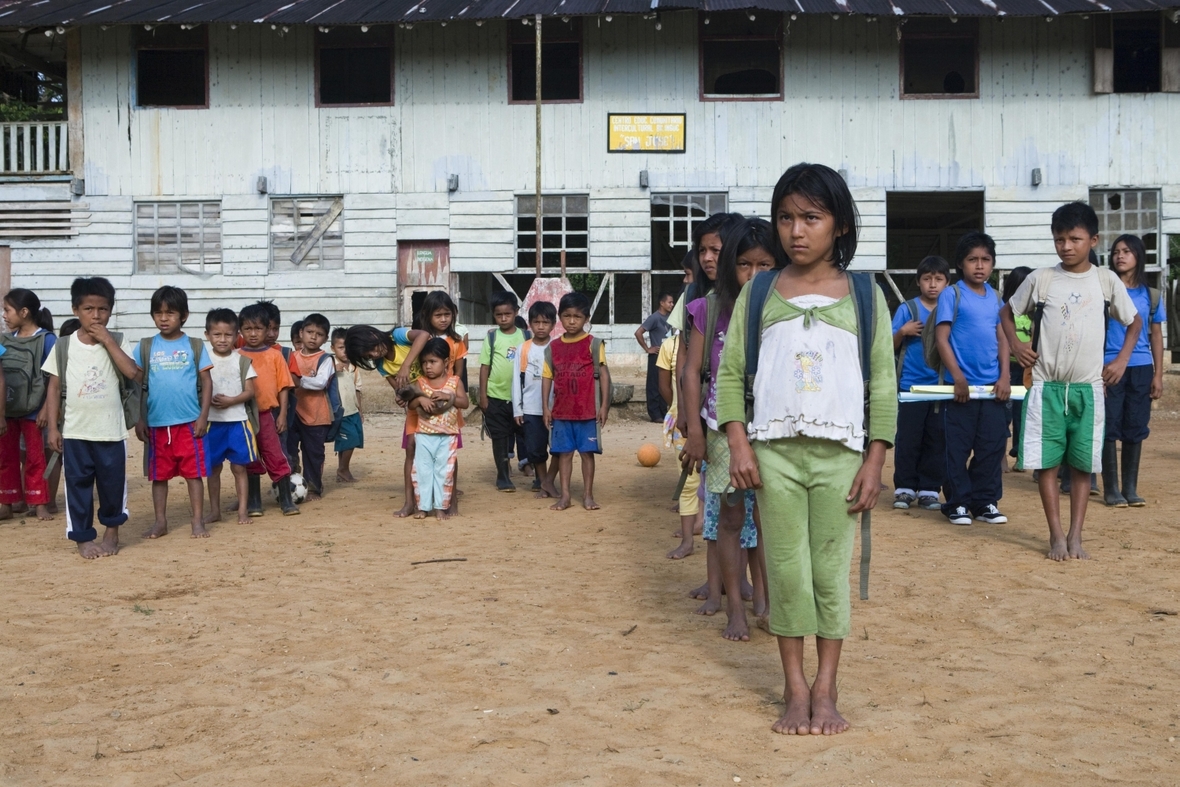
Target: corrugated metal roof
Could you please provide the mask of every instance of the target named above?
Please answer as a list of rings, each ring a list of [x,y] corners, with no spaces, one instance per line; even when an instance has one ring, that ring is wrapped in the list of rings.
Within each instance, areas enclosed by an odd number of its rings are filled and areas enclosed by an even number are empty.
[[[1045,16],[1072,13],[1144,11],[1180,8],[1180,0],[81,0],[0,0],[0,27],[24,27],[145,23],[264,23],[332,25],[472,19],[519,18],[539,13],[545,16],[576,16],[650,13],[654,11],[690,10],[711,11],[746,9],[776,12],[874,15]]]

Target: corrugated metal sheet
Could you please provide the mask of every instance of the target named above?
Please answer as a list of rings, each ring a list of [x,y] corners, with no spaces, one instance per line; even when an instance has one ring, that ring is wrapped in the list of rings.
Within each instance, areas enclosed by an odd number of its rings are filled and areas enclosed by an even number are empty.
[[[9,0],[0,0],[0,27],[142,23],[255,23],[328,25],[525,17],[539,13],[548,16],[652,13],[659,10],[691,10],[710,11],[749,9],[775,12],[882,15],[1034,16],[1080,13],[1139,11],[1180,8],[1180,0],[204,0]]]

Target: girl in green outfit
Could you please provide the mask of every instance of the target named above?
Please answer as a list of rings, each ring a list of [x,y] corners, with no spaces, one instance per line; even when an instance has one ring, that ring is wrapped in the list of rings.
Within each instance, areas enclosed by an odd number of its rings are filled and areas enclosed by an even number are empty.
[[[729,442],[731,484],[738,489],[757,489],[768,575],[771,632],[777,636],[785,678],[785,712],[772,728],[784,734],[836,734],[849,727],[837,709],[837,672],[842,644],[850,629],[849,571],[857,514],[877,505],[885,452],[896,432],[896,382],[889,314],[883,294],[875,287],[875,321],[867,386],[862,376],[856,314],[846,270],[857,246],[857,210],[845,183],[835,171],[822,165],[800,164],[789,169],[776,184],[771,205],[773,222],[787,265],[778,276],[763,308],[752,419],[747,422],[744,393],[747,313],[751,286],[746,286],[735,304],[717,379],[717,419]],[[816,636],[819,669],[810,687],[803,670],[804,636]],[[865,424],[866,390],[869,432]]]

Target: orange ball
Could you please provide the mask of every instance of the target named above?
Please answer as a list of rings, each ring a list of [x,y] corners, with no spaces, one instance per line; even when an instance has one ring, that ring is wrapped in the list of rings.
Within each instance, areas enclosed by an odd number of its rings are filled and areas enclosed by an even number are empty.
[[[636,454],[639,464],[645,467],[654,467],[659,463],[661,456],[661,451],[655,444],[647,443],[640,447]]]

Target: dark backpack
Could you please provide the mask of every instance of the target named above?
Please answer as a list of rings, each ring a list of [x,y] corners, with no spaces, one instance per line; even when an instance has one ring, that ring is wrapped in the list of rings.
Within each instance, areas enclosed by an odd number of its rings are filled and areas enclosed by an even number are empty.
[[[905,302],[904,306],[909,310],[912,321],[921,321],[919,305],[920,302],[918,298],[914,298]],[[907,340],[902,343],[897,354],[897,376],[900,384],[905,357],[907,353]],[[921,342],[923,337],[920,335],[917,339]],[[931,310],[931,316],[933,316],[935,310]],[[923,325],[923,330],[925,329],[925,325]]]
[[[41,332],[31,337],[22,337],[12,334],[0,334],[0,342],[6,350],[0,361],[7,390],[5,418],[19,418],[36,413],[44,402],[47,390],[47,382],[41,366],[47,332]]]
[[[332,416],[332,420],[325,438],[325,443],[334,442],[339,435],[341,429],[343,417],[343,406],[339,391],[339,381],[334,369],[335,359],[333,353],[324,353],[317,367],[317,371],[326,361],[334,366],[328,385],[325,387]]]
[[[141,410],[140,392],[142,387],[133,380],[126,378],[116,367],[120,389],[120,395],[124,416],[125,428],[130,429],[134,428]],[[55,346],[56,359],[61,391],[61,420],[64,421],[67,392],[67,383],[68,355],[71,344],[71,336],[60,337]],[[121,345],[123,340],[123,333],[111,331],[111,334],[116,344]]]

